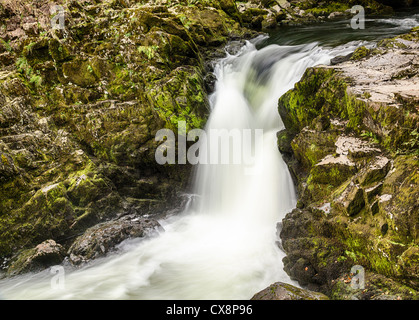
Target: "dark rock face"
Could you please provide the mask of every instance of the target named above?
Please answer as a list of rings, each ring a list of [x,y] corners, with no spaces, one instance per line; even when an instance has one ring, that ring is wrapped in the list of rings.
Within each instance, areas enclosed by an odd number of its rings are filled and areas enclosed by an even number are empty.
[[[86,232],[75,240],[68,252],[70,262],[76,265],[105,255],[116,248],[114,247],[126,239],[143,237],[163,229],[156,220],[148,218],[132,216],[125,216],[117,220],[101,223],[86,230]]]
[[[250,300],[328,300],[329,298],[325,295],[321,293],[299,288],[285,283],[278,282],[273,284],[265,289],[255,294]]]
[[[278,148],[286,154],[285,158],[295,179],[299,196],[297,208],[288,214],[279,226],[282,245],[287,254],[284,260],[284,268],[291,277],[309,289],[322,292],[336,299],[346,299],[350,297],[361,299],[381,299],[385,298],[418,299],[419,275],[417,266],[419,209],[418,198],[418,164],[417,141],[413,137],[418,129],[418,110],[414,107],[419,91],[409,88],[417,79],[419,74],[415,66],[415,58],[405,59],[406,55],[417,56],[418,28],[408,34],[382,42],[375,52],[334,66],[309,69],[299,83],[279,100],[279,112],[283,118],[287,131],[278,133]],[[363,266],[366,274],[365,290],[352,291],[350,270],[355,265]],[[408,76],[392,77],[410,64],[416,71]],[[365,83],[364,76],[376,69],[383,65],[379,78],[370,77]],[[396,43],[404,43],[403,48],[398,47]],[[378,292],[386,292],[382,297]]]

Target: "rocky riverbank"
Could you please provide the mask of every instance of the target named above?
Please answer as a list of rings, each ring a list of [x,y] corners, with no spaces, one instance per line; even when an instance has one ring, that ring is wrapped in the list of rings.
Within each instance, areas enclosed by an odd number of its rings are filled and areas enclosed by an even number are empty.
[[[392,13],[391,1],[259,1],[208,0],[202,1],[163,0],[149,1],[119,0],[50,1],[44,0],[34,2],[0,0],[0,265],[10,275],[42,269],[66,259],[77,265],[108,253],[120,242],[131,237],[144,237],[159,226],[153,215],[179,211],[185,202],[182,194],[187,188],[191,168],[187,165],[158,166],[153,156],[159,143],[153,139],[158,129],[166,128],[176,131],[178,121],[186,121],[189,129],[203,127],[208,115],[208,95],[212,90],[214,78],[211,74],[213,58],[224,56],[226,43],[255,37],[260,32],[285,25],[317,22],[350,14],[350,7],[355,4],[365,5],[367,13]],[[301,196],[299,210],[304,214],[290,213],[282,227],[283,244],[289,255],[286,265],[287,271],[301,283],[331,294],[330,281],[337,283],[346,267],[358,262],[374,272],[385,260],[378,254],[369,256],[357,247],[366,245],[353,235],[362,229],[336,229],[338,233],[350,234],[352,243],[340,251],[331,253],[330,257],[336,256],[338,271],[326,270],[320,281],[302,280],[301,271],[312,270],[299,259],[329,247],[331,234],[290,235],[293,222],[298,230],[307,230],[299,226],[300,217],[306,214],[310,223],[330,223],[329,219],[316,220],[315,207],[337,202],[325,198],[341,189],[341,212],[351,211],[342,224],[359,216],[360,195],[370,202],[375,218],[383,216],[377,224],[386,241],[371,252],[383,252],[394,260],[402,253],[402,262],[375,273],[404,279],[401,283],[414,287],[405,281],[408,274],[415,274],[417,253],[409,223],[414,218],[415,200],[411,193],[416,165],[412,152],[417,147],[413,129],[414,102],[403,92],[392,98],[409,108],[379,109],[377,113],[370,111],[369,127],[361,127],[363,112],[374,106],[373,99],[386,93],[370,92],[361,81],[351,94],[344,92],[346,78],[337,77],[338,69],[310,69],[300,84],[282,99],[282,112],[289,132],[280,134],[280,149],[288,155],[290,168],[294,172]],[[301,119],[293,114],[299,95],[311,95],[320,90],[309,104],[317,107],[330,98],[331,117],[322,117],[318,110]],[[416,64],[404,68],[401,62],[399,71],[392,80],[412,82],[416,75]],[[382,43],[381,50],[411,50],[413,36],[402,41]],[[52,28],[52,5],[62,5],[63,28]],[[354,154],[348,143],[358,146],[359,158],[335,161],[337,155]],[[362,170],[367,176],[361,188],[355,183],[343,185]],[[410,131],[390,130],[391,117],[400,118],[400,127],[407,125]],[[346,113],[334,106],[344,96],[350,106]],[[377,51],[366,49],[357,51],[356,56],[379,56]],[[387,203],[396,208],[391,219],[382,210]],[[377,186],[377,179],[372,172],[390,179]],[[364,60],[347,62],[347,73],[352,62],[362,69]],[[354,192],[358,205],[345,204]],[[370,259],[378,262],[372,266],[362,262]],[[330,84],[329,90],[321,86],[323,80]],[[290,240],[305,238],[301,245]],[[395,227],[403,235],[393,237]],[[322,183],[332,174],[332,183]],[[359,168],[368,164],[371,170]],[[308,248],[304,243],[318,245]],[[339,169],[328,170],[331,165]]]
[[[298,205],[278,226],[283,247],[288,256],[284,260],[285,271],[294,279],[307,288],[322,292],[335,299],[418,299],[419,271],[418,223],[419,219],[419,141],[418,130],[419,72],[418,65],[419,43],[419,28],[405,35],[381,41],[375,48],[360,47],[347,61],[328,67],[309,68],[299,83],[279,100],[279,110],[287,129],[278,134],[278,144],[295,179],[299,195]],[[362,290],[351,287],[351,267],[361,265],[365,271],[365,286]]]
[[[256,33],[241,26],[234,1],[207,1],[192,5],[184,1],[122,1],[118,0],[96,1],[63,1],[53,2],[45,0],[32,3],[24,1],[0,1],[0,258],[7,262],[3,264],[11,274],[31,267],[22,268],[18,256],[27,257],[41,243],[49,239],[61,245],[65,253],[77,238],[96,224],[115,219],[121,222],[122,230],[127,222],[120,218],[131,214],[142,220],[144,215],[159,214],[183,207],[182,193],[187,189],[190,165],[161,166],[156,163],[154,154],[159,142],[154,140],[157,130],[164,128],[176,130],[178,121],[186,121],[188,129],[204,127],[208,112],[207,94],[211,89],[211,77],[205,78],[211,70],[210,60],[214,57],[226,54],[222,47],[230,40],[254,37]],[[54,4],[62,5],[63,28],[51,28],[51,10]]]

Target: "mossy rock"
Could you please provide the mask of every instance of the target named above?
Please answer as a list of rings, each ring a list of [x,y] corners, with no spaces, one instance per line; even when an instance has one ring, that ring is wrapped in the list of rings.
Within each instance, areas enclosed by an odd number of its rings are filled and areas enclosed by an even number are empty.
[[[32,272],[38,271],[51,266],[60,264],[64,258],[64,247],[57,243],[53,240],[46,240],[34,248],[21,251],[13,260],[10,264],[10,266],[7,271],[8,276],[17,275],[22,273],[31,271]]]
[[[107,182],[100,175],[90,176],[83,174],[80,177],[74,178],[69,182],[70,186],[69,186],[67,191],[67,195],[72,202],[76,206],[85,207],[90,203],[96,201],[101,198],[107,195],[111,192],[111,188]]]
[[[359,47],[355,50],[350,59],[351,60],[360,60],[368,56],[371,52],[372,51],[364,46],[360,46],[362,47]]]
[[[347,127],[358,130],[362,124],[362,120],[365,108],[364,103],[356,99],[347,92],[347,83],[339,76],[339,72],[332,69],[324,68],[308,68],[300,81],[295,84],[295,87],[286,93],[279,99],[278,108],[280,114],[286,128],[292,132],[299,132],[302,128],[310,125],[315,118],[327,114],[329,118],[348,119]]]
[[[70,58],[71,54],[71,53],[68,47],[57,39],[53,38],[54,39],[50,39],[48,43],[49,53],[54,61],[60,63]]]
[[[206,120],[207,109],[206,94],[200,71],[195,68],[184,68],[176,68],[168,77],[154,84],[154,88],[150,88],[149,95],[149,99],[153,104],[155,109],[160,116],[162,120],[166,121],[167,127],[177,132],[178,124],[179,121],[186,121],[187,130],[195,128],[202,128]],[[176,91],[176,96],[172,95]]]
[[[94,86],[98,84],[99,80],[109,75],[109,68],[107,64],[104,60],[96,58],[85,60],[76,59],[69,62],[64,62],[62,66],[62,70],[65,83],[71,82],[72,83],[82,87],[90,87]]]
[[[34,41],[29,43],[30,40],[26,40],[26,43],[29,42],[27,45],[24,46],[22,51],[22,55],[32,64],[34,64],[48,60],[51,58],[49,51],[48,41],[45,37],[44,39]]]
[[[351,79],[346,79],[336,70],[326,67],[309,68],[294,88],[279,99],[278,109],[288,132],[280,135],[285,145],[278,144],[286,151],[287,135],[295,137],[291,144],[294,152],[293,157],[287,157],[290,170],[300,176],[296,180],[299,193],[298,209],[287,215],[283,222],[282,244],[288,256],[284,259],[285,271],[306,285],[320,287],[323,292],[335,292],[325,284],[335,280],[348,267],[355,264],[361,265],[369,272],[394,281],[395,287],[391,294],[381,298],[398,297],[411,300],[418,285],[418,274],[415,268],[418,212],[418,159],[412,149],[402,151],[402,144],[416,146],[415,137],[417,122],[417,112],[411,107],[415,104],[399,98],[400,108],[384,104],[380,105],[363,101],[351,92]],[[353,293],[341,290],[334,297],[351,297]],[[377,298],[377,294],[355,295],[364,299]],[[323,268],[325,262],[337,268],[325,272]],[[353,147],[343,150],[340,141]],[[342,160],[346,165],[339,167],[338,159]],[[330,121],[319,121],[322,116]],[[356,148],[357,140],[363,142]],[[369,139],[359,139],[360,135]],[[286,225],[292,220],[292,225]],[[367,52],[372,55],[377,53]]]

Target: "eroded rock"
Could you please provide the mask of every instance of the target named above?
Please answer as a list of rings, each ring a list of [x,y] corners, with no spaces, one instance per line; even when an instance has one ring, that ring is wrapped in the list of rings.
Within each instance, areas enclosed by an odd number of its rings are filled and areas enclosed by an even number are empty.
[[[153,219],[134,216],[126,216],[114,221],[104,222],[87,229],[84,234],[76,239],[68,251],[69,261],[74,264],[77,265],[105,255],[115,249],[116,245],[120,244],[124,240],[132,238],[144,237],[146,236],[162,230],[162,228],[158,222]]]

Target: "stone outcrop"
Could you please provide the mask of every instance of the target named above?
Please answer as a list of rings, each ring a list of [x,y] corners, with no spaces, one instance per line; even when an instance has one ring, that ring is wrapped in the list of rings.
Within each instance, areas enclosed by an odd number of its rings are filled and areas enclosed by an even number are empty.
[[[382,41],[367,54],[357,55],[366,48],[359,48],[349,60],[330,67],[323,66],[308,69],[299,83],[279,99],[279,111],[287,129],[278,134],[278,146],[288,164],[297,186],[299,197],[297,208],[288,214],[278,226],[283,247],[287,254],[284,260],[284,267],[291,277],[311,290],[320,291],[336,299],[345,299],[352,297],[359,299],[385,298],[418,299],[419,280],[418,265],[419,178],[418,141],[419,118],[417,105],[419,73],[417,68],[418,44],[418,28],[408,34]],[[351,291],[351,268],[354,264],[362,266],[366,273],[365,291]]]
[[[133,216],[125,216],[119,219],[98,224],[88,229],[73,242],[67,253],[69,260],[72,264],[77,265],[105,255],[114,250],[116,246],[125,240],[149,236],[152,234],[164,230],[156,220],[148,218]]]

